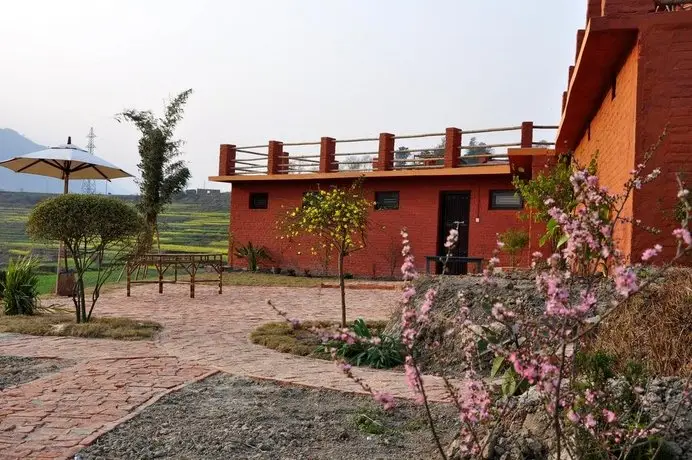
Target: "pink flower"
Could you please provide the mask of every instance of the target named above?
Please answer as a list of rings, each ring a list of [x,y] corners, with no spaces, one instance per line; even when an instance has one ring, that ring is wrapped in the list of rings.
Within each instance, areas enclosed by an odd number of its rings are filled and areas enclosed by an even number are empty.
[[[456,244],[458,239],[458,231],[455,229],[451,229],[444,245],[445,248],[449,249],[453,248]]]
[[[592,414],[587,414],[586,418],[585,419],[585,425],[589,428],[594,428],[597,424],[596,420],[595,419]]]
[[[639,288],[636,275],[632,269],[623,266],[619,266],[614,269],[616,290],[621,296],[627,297],[631,294],[637,292]]]
[[[655,248],[650,248],[645,250],[642,255],[642,261],[647,261],[656,256],[660,254],[662,250],[663,249],[661,245],[657,244],[653,247]]]
[[[692,244],[692,237],[690,234],[689,230],[685,228],[678,228],[673,231],[673,235],[679,240],[683,240],[686,245],[691,246]]]
[[[572,410],[570,410],[569,412],[568,410],[567,416],[568,420],[575,424],[579,422],[581,420],[580,419],[579,415]]]
[[[617,418],[615,413],[607,409],[603,409],[603,415],[607,423],[613,423],[615,422]]]
[[[383,409],[386,411],[393,409],[396,405],[394,398],[391,394],[384,392],[379,392],[377,391],[373,393],[373,397],[378,403],[382,405]]]

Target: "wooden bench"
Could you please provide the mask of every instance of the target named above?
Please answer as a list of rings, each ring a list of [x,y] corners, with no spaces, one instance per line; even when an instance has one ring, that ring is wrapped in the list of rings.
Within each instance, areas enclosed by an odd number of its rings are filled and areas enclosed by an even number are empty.
[[[223,254],[196,254],[182,253],[172,254],[143,254],[129,260],[126,267],[127,275],[127,296],[130,298],[131,284],[150,284],[155,283],[159,285],[159,293],[163,293],[163,283],[170,283],[174,284],[178,282],[178,267],[182,268],[190,277],[190,282],[182,281],[181,282],[190,284],[190,297],[195,298],[195,283],[218,283],[218,293],[222,295],[224,265],[223,260]],[[196,276],[198,268],[209,265],[218,276],[218,279],[209,279],[197,280]],[[138,276],[143,270],[145,274],[149,266],[154,266],[158,275],[158,280],[140,280]],[[173,280],[163,280],[164,275],[172,267],[175,275]],[[136,280],[131,280],[134,273]]]
[[[454,262],[469,264],[470,263],[474,264],[476,268],[476,272],[479,273],[482,271],[482,263],[484,259],[480,257],[474,257],[444,256],[426,256],[426,274],[430,274],[430,263],[433,262],[437,263]]]

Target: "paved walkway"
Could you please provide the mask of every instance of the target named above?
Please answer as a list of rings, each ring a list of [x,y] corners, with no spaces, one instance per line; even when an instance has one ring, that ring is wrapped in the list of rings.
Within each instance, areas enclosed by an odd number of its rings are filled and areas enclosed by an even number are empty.
[[[124,316],[157,321],[165,327],[155,341],[124,342],[108,340],[0,335],[0,353],[6,355],[75,359],[76,365],[20,386],[0,391],[0,458],[66,458],[147,404],[184,384],[204,377],[215,371],[343,391],[360,392],[360,388],[348,379],[330,362],[279,353],[251,343],[248,338],[250,331],[258,325],[279,318],[266,303],[268,299],[292,317],[304,319],[331,320],[340,318],[338,289],[327,288],[228,287],[220,297],[211,287],[200,287],[194,300],[189,298],[185,286],[166,286],[165,294],[158,294],[155,286],[141,286],[133,289],[132,298],[125,297],[124,289],[113,289],[103,295],[94,313],[101,316]],[[347,297],[350,318],[389,319],[398,298],[398,292],[382,290],[348,290]],[[358,369],[356,373],[366,378],[373,388],[388,391],[403,398],[411,396],[402,375],[389,371]],[[431,377],[425,380],[433,397],[441,397],[442,386],[438,379]]]

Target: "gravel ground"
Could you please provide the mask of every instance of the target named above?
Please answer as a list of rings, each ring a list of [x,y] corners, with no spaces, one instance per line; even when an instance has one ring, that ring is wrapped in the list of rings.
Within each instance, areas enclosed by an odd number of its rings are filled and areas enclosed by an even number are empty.
[[[402,403],[391,413],[382,412],[369,398],[325,390],[314,390],[254,381],[246,378],[218,374],[201,382],[193,384],[163,398],[136,417],[99,438],[94,444],[81,451],[75,458],[83,460],[102,459],[265,459],[397,459],[401,458],[420,459],[435,458],[434,446],[421,408],[408,403]],[[455,421],[451,407],[434,407],[443,432],[449,433]]]
[[[9,387],[22,384],[59,370],[72,364],[71,362],[66,360],[29,358],[13,356],[0,356],[0,390]]]

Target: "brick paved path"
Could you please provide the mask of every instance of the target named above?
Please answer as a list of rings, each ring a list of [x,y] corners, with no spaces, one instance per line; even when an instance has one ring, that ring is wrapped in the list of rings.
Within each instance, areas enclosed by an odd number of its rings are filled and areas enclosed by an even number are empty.
[[[0,355],[67,358],[77,361],[76,365],[20,386],[0,391],[0,458],[66,458],[106,430],[111,428],[144,404],[183,384],[217,371],[345,391],[359,392],[360,388],[341,374],[333,363],[279,353],[251,343],[248,338],[250,331],[259,324],[278,318],[266,303],[268,299],[291,316],[302,319],[335,320],[341,316],[337,289],[257,287],[230,287],[219,297],[211,287],[200,287],[195,300],[187,296],[186,287],[172,285],[161,296],[153,286],[141,286],[133,289],[132,298],[125,297],[124,289],[113,289],[103,295],[94,313],[103,316],[123,316],[157,321],[165,327],[155,341],[124,342],[110,340],[0,335]],[[388,319],[399,295],[396,291],[376,290],[348,290],[347,297],[350,318]],[[356,373],[364,376],[375,389],[387,390],[398,396],[409,397],[409,392],[400,373],[359,368]],[[441,397],[441,382],[430,376],[425,381],[433,397]]]

